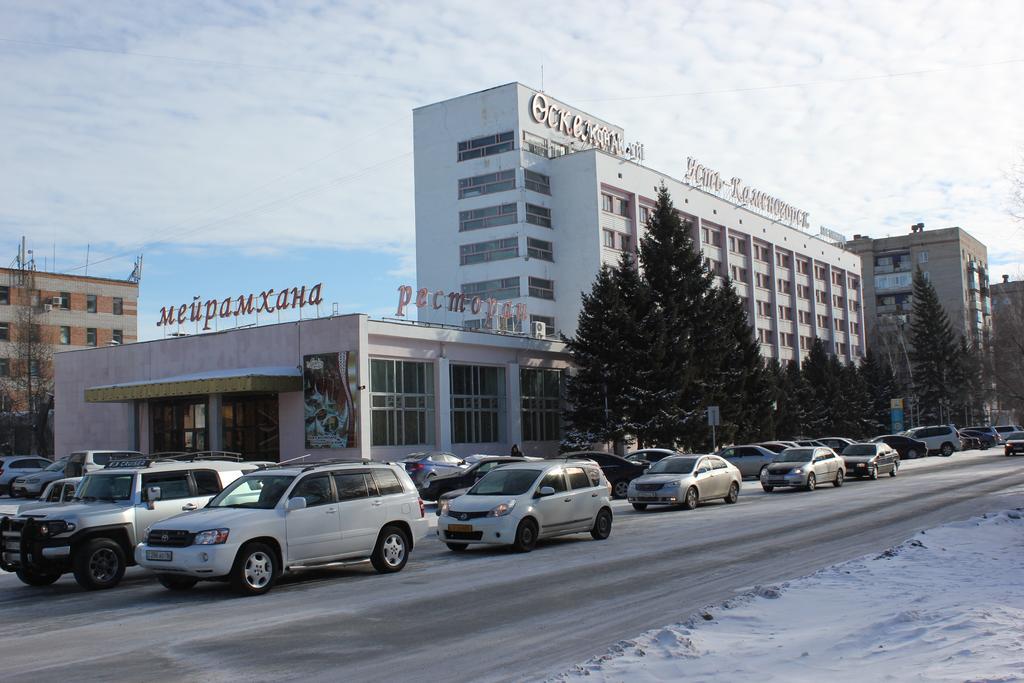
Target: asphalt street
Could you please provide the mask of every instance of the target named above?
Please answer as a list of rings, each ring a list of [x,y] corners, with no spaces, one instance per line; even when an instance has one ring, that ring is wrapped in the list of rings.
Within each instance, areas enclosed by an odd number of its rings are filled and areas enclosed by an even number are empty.
[[[529,555],[484,547],[456,555],[431,536],[419,542],[406,569],[397,575],[379,576],[367,565],[327,568],[288,577],[265,597],[236,599],[223,584],[208,583],[184,593],[167,592],[144,571],[132,568],[120,588],[87,594],[68,575],[46,589],[24,586],[11,574],[0,574],[0,679],[45,681],[138,680],[160,681],[281,680],[498,681],[543,679],[602,652],[615,642],[681,619],[758,584],[777,583],[859,555],[882,551],[924,528],[986,512],[1024,505],[1024,458],[1007,458],[995,449],[907,463],[897,478],[849,482],[839,489],[824,485],[814,492],[786,491],[764,494],[756,481],[745,482],[738,504],[711,503],[692,511],[654,509],[641,514],[617,500],[612,537],[602,542],[583,535],[543,542]]]

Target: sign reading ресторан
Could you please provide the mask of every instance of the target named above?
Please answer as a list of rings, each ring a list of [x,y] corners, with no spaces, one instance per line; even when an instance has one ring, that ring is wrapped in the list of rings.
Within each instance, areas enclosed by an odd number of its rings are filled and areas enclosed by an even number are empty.
[[[414,288],[408,285],[400,285],[398,289],[398,305],[395,316],[404,317],[407,306],[414,305],[418,308],[444,309],[450,312],[461,313],[469,312],[474,315],[483,315],[489,325],[495,319],[505,320],[512,319],[523,321],[528,320],[528,312],[526,304],[520,303],[500,302],[493,298],[484,298],[459,292],[448,293],[443,290],[431,290],[427,288],[415,289],[415,301],[413,298]]]
[[[287,288],[277,291],[273,288],[262,291],[258,294],[250,294],[203,301],[201,296],[196,295],[191,303],[161,308],[157,326],[184,324],[188,322],[203,322],[203,330],[210,330],[210,322],[218,318],[222,319],[288,310],[301,309],[307,306],[316,306],[322,303],[322,283],[317,283],[307,291],[306,286]]]
[[[721,196],[725,196],[770,216],[804,229],[809,228],[809,213],[791,205],[771,195],[743,184],[742,179],[738,177],[732,177],[727,183],[718,172],[703,165],[692,157],[688,157],[685,180],[698,187],[712,191]]]
[[[530,109],[533,120],[568,136],[607,152],[638,161],[644,161],[644,145],[638,142],[626,143],[623,134],[588,118],[562,105],[556,103],[542,93],[534,93],[530,105]]]

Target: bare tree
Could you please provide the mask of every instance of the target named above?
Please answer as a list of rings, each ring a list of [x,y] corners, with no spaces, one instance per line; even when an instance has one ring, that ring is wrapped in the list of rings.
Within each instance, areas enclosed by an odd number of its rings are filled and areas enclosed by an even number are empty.
[[[1019,418],[1024,417],[1024,284],[1020,289],[1008,292],[997,301],[993,300],[993,326],[992,341],[994,368],[998,400],[1002,411],[1011,411]]]

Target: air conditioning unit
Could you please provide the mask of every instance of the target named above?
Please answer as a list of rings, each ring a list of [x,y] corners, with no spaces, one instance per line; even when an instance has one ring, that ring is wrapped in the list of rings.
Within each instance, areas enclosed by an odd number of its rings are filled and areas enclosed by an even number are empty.
[[[44,304],[44,311],[48,312],[53,310],[53,305],[49,303],[45,303],[47,304]]]
[[[61,306],[62,302],[62,300],[60,296],[54,296],[56,297],[52,297],[50,302],[52,306],[57,307]]]
[[[532,337],[540,339],[546,338],[546,323],[542,321],[532,321]]]

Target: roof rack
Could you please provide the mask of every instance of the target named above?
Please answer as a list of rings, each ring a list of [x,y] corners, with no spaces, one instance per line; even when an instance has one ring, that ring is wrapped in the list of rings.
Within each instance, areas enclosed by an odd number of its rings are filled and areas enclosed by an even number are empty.
[[[319,467],[342,464],[358,464],[367,465],[373,462],[370,458],[362,458],[358,460],[335,458],[337,459],[332,459],[320,461],[306,465],[301,471],[304,472],[316,469]]]
[[[300,456],[269,465],[261,466],[261,469],[268,470],[273,469],[293,467],[301,467],[303,472],[313,469],[320,466],[340,464],[345,463],[349,464],[354,463],[369,464],[374,461],[367,458],[363,458],[359,460],[345,459],[338,459],[318,460],[312,463],[304,464],[294,462],[308,458],[313,457],[313,454],[308,453]]]
[[[199,451],[195,452],[173,451],[166,451],[137,456],[112,459],[103,469],[127,469],[148,468],[154,464],[172,462],[176,463],[200,461],[246,462],[240,453],[221,451]]]

